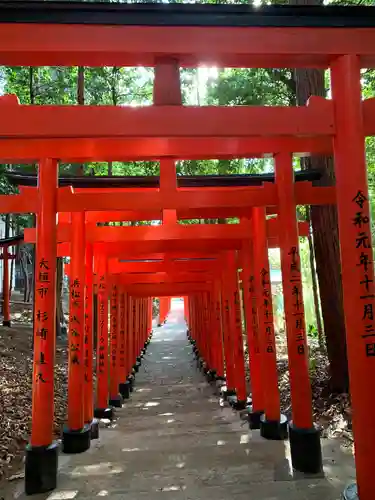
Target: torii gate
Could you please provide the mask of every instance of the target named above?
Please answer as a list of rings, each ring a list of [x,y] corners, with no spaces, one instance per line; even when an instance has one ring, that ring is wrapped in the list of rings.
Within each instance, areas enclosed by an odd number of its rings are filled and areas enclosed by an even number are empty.
[[[375,63],[374,9],[364,9],[352,15],[335,14],[329,7],[324,7],[324,18],[310,20],[311,8],[283,11],[270,7],[260,11],[241,6],[192,6],[187,25],[176,5],[179,25],[163,11],[163,23],[160,27],[158,6],[151,7],[154,25],[126,5],[117,5],[102,12],[96,5],[85,6],[90,12],[90,24],[78,25],[74,16],[79,7],[69,10],[64,6],[39,5],[14,7],[11,1],[0,4],[0,63],[14,65],[141,65],[171,68],[171,47],[176,63],[170,72],[175,74],[177,65],[192,66],[209,61],[219,66],[246,67],[330,67],[332,79],[333,101],[313,100],[308,107],[295,108],[269,107],[187,107],[158,101],[154,107],[136,109],[86,106],[77,107],[1,105],[3,119],[0,124],[1,156],[11,161],[32,159],[39,163],[38,192],[34,199],[19,195],[0,200],[4,212],[34,212],[38,214],[36,237],[38,272],[37,286],[44,292],[36,297],[37,311],[42,312],[36,324],[32,436],[26,459],[26,489],[28,493],[47,491],[56,485],[57,449],[52,440],[53,396],[54,317],[45,313],[54,311],[55,259],[57,252],[56,212],[73,212],[77,227],[84,231],[83,211],[119,210],[150,211],[176,210],[176,217],[188,206],[192,209],[209,209],[216,213],[238,207],[240,217],[247,217],[251,207],[251,220],[264,234],[265,206],[277,206],[283,231],[279,234],[286,311],[293,412],[293,422],[289,426],[293,466],[300,469],[320,466],[320,448],[318,434],[312,423],[305,349],[306,339],[300,340],[303,329],[303,310],[295,311],[302,298],[299,271],[298,237],[294,206],[300,203],[293,180],[291,155],[295,152],[334,153],[345,315],[352,400],[358,486],[361,500],[372,500],[374,496],[372,445],[375,441],[372,402],[367,393],[367,385],[374,375],[375,345],[372,341],[374,296],[372,252],[364,143],[364,136],[375,134],[373,100],[361,102],[360,67],[373,67]],[[79,158],[83,159],[168,158],[216,156],[220,157],[272,153],[276,161],[276,183],[274,187],[241,196],[230,192],[202,199],[198,190],[185,191],[173,187],[152,197],[142,192],[124,197],[121,193],[105,197],[59,190],[57,182],[57,159]],[[267,292],[267,280],[261,281],[258,271],[254,276],[255,290]],[[276,393],[271,391],[266,414],[273,414],[277,406]],[[234,291],[234,256],[231,252],[227,257],[232,270],[228,277]],[[261,262],[264,255],[264,240],[254,255],[254,261]],[[224,306],[224,319],[229,325],[237,317]],[[47,337],[40,338],[41,320]],[[197,309],[190,299],[190,313]],[[58,24],[62,11],[65,24]]]

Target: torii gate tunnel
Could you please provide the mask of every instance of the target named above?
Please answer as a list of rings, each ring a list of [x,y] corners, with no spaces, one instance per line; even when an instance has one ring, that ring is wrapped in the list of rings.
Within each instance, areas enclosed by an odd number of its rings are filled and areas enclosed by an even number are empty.
[[[155,68],[153,107],[72,106],[20,106],[15,96],[1,97],[0,156],[5,163],[38,162],[37,187],[21,187],[20,194],[0,197],[1,213],[36,213],[36,229],[25,232],[25,240],[36,244],[34,353],[32,429],[26,456],[26,494],[48,491],[57,485],[57,444],[53,442],[56,256],[70,255],[70,295],[68,421],[63,433],[63,452],[84,452],[97,432],[94,417],[109,416],[129,393],[152,330],[151,297],[161,297],[160,322],[165,321],[171,296],[184,296],[189,335],[201,365],[209,377],[226,380],[227,395],[238,410],[246,405],[247,395],[240,309],[244,308],[249,349],[252,392],[251,426],[259,426],[264,439],[282,439],[289,435],[293,468],[303,472],[320,472],[322,465],[319,431],[313,423],[298,239],[307,229],[296,220],[296,205],[336,204],[338,211],[344,305],[353,414],[358,493],[361,500],[374,500],[373,449],[375,442],[375,408],[368,388],[375,375],[374,277],[365,155],[365,136],[375,135],[375,100],[361,100],[361,68],[375,67],[375,8],[303,7],[263,7],[259,9],[237,5],[144,5],[0,1],[0,65],[150,66]],[[196,67],[202,64],[223,67],[289,67],[330,68],[333,99],[312,97],[306,107],[213,106],[182,106],[179,67]],[[58,185],[58,161],[134,160],[149,159],[160,160],[160,178],[148,186],[83,187]],[[266,154],[274,158],[275,177],[254,187],[234,180],[207,186],[202,179],[185,188],[176,177],[175,162],[180,159],[258,157]],[[288,348],[293,420],[287,424],[280,408],[267,248],[280,246]],[[291,160],[295,154],[334,155],[336,187],[317,187],[308,180],[296,182]],[[181,225],[183,219],[240,217],[240,224]],[[159,220],[163,224],[139,227],[97,226],[98,222]],[[96,341],[93,337],[93,297],[98,305]],[[93,343],[96,347],[96,397],[93,385]]]

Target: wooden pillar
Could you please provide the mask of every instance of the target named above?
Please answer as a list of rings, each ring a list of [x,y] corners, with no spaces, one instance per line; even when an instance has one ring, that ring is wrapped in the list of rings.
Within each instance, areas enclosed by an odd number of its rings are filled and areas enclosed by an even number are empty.
[[[126,370],[128,375],[127,379],[130,384],[130,391],[133,392],[134,377],[135,371],[133,367],[132,350],[133,352],[133,297],[128,294],[127,295],[126,313],[125,326],[125,341],[126,349],[125,354],[126,366]]]
[[[226,395],[231,396],[235,395],[235,383],[234,364],[233,357],[232,334],[230,318],[230,291],[225,273],[223,271],[221,285],[223,310],[223,340],[224,350],[225,368],[226,384],[227,390]],[[223,258],[223,269],[226,269],[226,263]]]
[[[287,336],[292,408],[292,421],[289,426],[292,464],[295,469],[304,472],[318,472],[322,469],[320,438],[318,430],[313,426],[312,413],[312,397],[309,373],[308,354],[308,348],[306,335],[299,246],[298,225],[296,215],[296,204],[294,196],[294,176],[291,154],[280,154],[275,157],[276,184],[279,206],[279,224],[282,229],[279,234],[285,318]]]
[[[215,358],[216,362],[215,363],[216,379],[223,381],[225,380],[224,373],[223,341],[222,313],[221,293],[220,286],[220,280],[215,280],[214,284],[213,293],[213,314],[214,326]]]
[[[118,350],[117,354],[118,358],[118,368],[119,384],[118,389],[121,395],[124,399],[128,399],[130,397],[131,385],[131,381],[127,379],[129,374],[127,370],[126,358],[127,346],[127,308],[128,302],[124,287],[120,284],[118,295],[119,299],[118,310],[118,323],[119,327],[118,346]]]
[[[135,364],[137,364],[139,352],[140,335],[141,323],[141,299],[137,297],[136,300],[135,304],[136,308],[135,313],[135,337],[134,352],[133,357]],[[139,369],[139,364],[138,367]]]
[[[261,437],[277,440],[286,438],[288,434],[287,418],[280,414],[280,399],[278,385],[278,377],[274,327],[271,282],[268,254],[266,224],[266,213],[264,207],[255,207],[252,212],[252,230],[254,246],[253,252],[254,258],[254,287],[257,305],[259,326],[259,339],[261,355],[262,379],[264,394],[263,398],[264,406],[264,414],[260,419]]]
[[[118,354],[119,338],[119,325],[118,321],[119,311],[119,302],[118,285],[114,282],[112,286],[110,304],[110,375],[109,401],[109,405],[115,407],[122,408],[122,396],[119,392],[119,385],[120,381],[119,374],[119,358]]]
[[[184,296],[183,298],[184,304],[184,318],[187,326],[187,330],[189,330],[189,298],[188,296]]]
[[[97,376],[97,384],[96,407],[93,414],[97,418],[107,418],[111,419],[113,415],[113,411],[108,404],[109,383],[108,343],[109,345],[108,324],[108,264],[107,257],[102,254],[98,254],[98,276],[97,299],[98,303],[97,350],[97,368],[96,372]]]
[[[199,304],[198,302],[199,317],[199,321],[200,343],[202,355],[202,367],[205,368],[207,367],[208,359],[208,341],[206,329],[205,324],[205,293],[201,292],[198,296]]]
[[[161,326],[165,323],[168,311],[168,298],[166,297],[160,297],[159,300],[159,321],[158,326]]]
[[[79,453],[87,450],[90,446],[90,426],[84,423],[84,347],[85,321],[85,217],[84,212],[72,212],[71,217],[71,227],[72,235],[71,240],[70,287],[69,316],[69,332],[68,341],[69,347],[68,370],[68,418],[67,427],[63,429],[62,442],[62,448],[64,453]]]
[[[91,425],[91,439],[95,439],[99,437],[99,427],[97,422],[93,418],[94,400],[93,396],[94,392],[93,381],[93,302],[94,295],[93,284],[93,245],[90,243],[86,243],[85,264],[85,321],[84,344],[84,422]]]
[[[250,428],[255,429],[260,428],[260,418],[264,411],[264,394],[262,376],[262,358],[260,348],[257,304],[254,287],[254,255],[252,242],[249,240],[244,242],[242,252],[242,274],[244,311],[248,344],[251,392],[252,396],[252,406],[249,418]],[[245,223],[249,224],[250,220]]]
[[[133,342],[134,320],[134,298],[129,295],[128,298],[127,332],[126,334],[127,344],[127,361],[128,371],[130,375],[134,375],[133,370]]]
[[[227,279],[230,290],[229,301],[229,313],[231,336],[233,354],[235,385],[237,400],[233,402],[233,406],[238,410],[246,408],[247,395],[243,344],[242,327],[242,321],[240,309],[240,300],[238,284],[238,273],[237,268],[236,255],[233,250],[227,253]]]
[[[9,281],[9,260],[8,245],[3,246],[3,326],[7,327],[11,327],[10,308],[10,295],[9,290],[10,286]]]
[[[149,340],[151,336],[153,331],[153,297],[150,297],[148,300],[148,312],[149,316],[148,329],[148,338]]]
[[[331,71],[333,99],[335,118],[334,152],[338,217],[340,240],[343,292],[351,398],[353,411],[353,426],[358,493],[360,500],[372,500],[375,496],[373,456],[373,447],[375,442],[374,405],[368,388],[375,376],[375,335],[374,314],[375,306],[374,271],[370,219],[370,210],[367,179],[362,109],[361,105],[360,62],[358,56],[348,56],[338,57],[332,65]]]
[[[131,334],[132,340],[131,347],[132,345],[131,358],[132,370],[133,370],[135,374],[138,370],[138,366],[136,364],[136,359],[137,341],[138,319],[138,298],[136,297],[132,297],[132,327]]]
[[[36,226],[35,304],[34,331],[33,373],[32,386],[32,418],[30,443],[26,449],[25,476],[25,491],[28,495],[46,492],[56,488],[58,449],[58,444],[53,441],[54,406],[54,377],[56,322],[56,286],[57,230],[56,226],[57,204],[58,172],[57,161],[49,159],[44,159],[39,163],[38,178],[38,208]]]

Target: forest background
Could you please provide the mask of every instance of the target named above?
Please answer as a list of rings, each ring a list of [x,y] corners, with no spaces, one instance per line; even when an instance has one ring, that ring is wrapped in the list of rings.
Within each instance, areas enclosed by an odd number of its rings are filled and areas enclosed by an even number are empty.
[[[331,392],[348,393],[348,377],[341,283],[341,277],[336,208],[331,206],[324,207],[298,208],[298,217],[310,222],[310,236],[300,240],[307,325],[310,339],[318,341],[320,352],[326,356],[329,370],[329,388]],[[15,93],[22,104],[146,106],[152,104],[152,95],[154,72],[152,68],[131,68],[109,67],[99,68],[39,67],[0,67],[0,93]],[[181,69],[181,86],[184,105],[278,105],[287,106],[304,105],[311,95],[330,97],[329,72],[307,69],[226,69],[201,67],[197,69]],[[273,162],[268,159],[242,159],[220,160],[209,159],[176,162],[177,175],[230,174],[247,174],[273,171]],[[158,175],[159,167],[158,162],[141,161],[76,164],[60,164],[60,175],[116,176],[127,175]],[[316,169],[322,172],[321,185],[334,185],[333,158],[314,157],[302,160],[295,159],[295,169]],[[368,138],[366,143],[369,186],[373,215],[375,207],[375,138]],[[16,191],[8,182],[5,173],[10,170],[36,172],[36,165],[12,165],[0,164],[0,190],[2,194]],[[32,248],[25,246],[20,249],[20,257],[28,289],[26,297],[32,289]],[[11,226],[16,233],[34,224],[34,217],[30,215],[12,215],[5,217],[7,235]],[[274,296],[274,307],[278,334],[283,332],[283,307],[281,286],[277,285]],[[368,98],[375,95],[375,70],[364,70],[362,77],[363,97]],[[271,250],[270,255],[271,269],[278,271],[280,267],[280,256],[278,250]],[[316,0],[291,0],[289,4],[321,5]],[[60,259],[58,289],[61,298],[62,276],[62,263]],[[222,223],[222,220],[196,220],[189,223]],[[355,2],[342,2],[339,4],[372,4],[364,0]],[[233,224],[239,221],[229,220]],[[61,307],[58,313],[62,317]]]

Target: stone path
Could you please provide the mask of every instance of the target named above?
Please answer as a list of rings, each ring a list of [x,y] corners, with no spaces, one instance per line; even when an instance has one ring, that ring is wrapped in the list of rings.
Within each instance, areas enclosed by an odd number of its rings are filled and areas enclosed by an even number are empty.
[[[59,488],[51,494],[33,497],[51,500],[68,499],[86,500],[105,497],[115,500],[312,500],[338,500],[345,484],[355,477],[352,458],[341,451],[337,442],[323,440],[325,477],[316,478],[294,477],[290,467],[288,443],[264,441],[257,431],[249,431],[247,423],[229,408],[220,407],[218,399],[196,367],[191,348],[187,341],[183,319],[182,302],[175,300],[167,324],[156,330],[136,380],[136,389],[131,398],[117,413],[118,419],[110,428],[102,429],[100,440],[92,442],[92,448],[84,454],[73,456],[60,456]],[[24,498],[21,484],[11,498]]]

